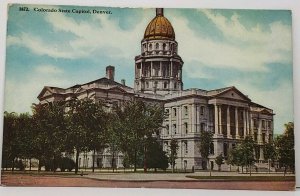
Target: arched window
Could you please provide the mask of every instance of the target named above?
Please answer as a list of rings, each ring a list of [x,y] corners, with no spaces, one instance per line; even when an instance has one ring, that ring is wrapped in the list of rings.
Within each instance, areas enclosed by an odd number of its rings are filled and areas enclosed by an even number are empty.
[[[159,48],[159,43],[156,43],[155,48],[157,51]]]
[[[174,89],[177,89],[177,83],[175,81],[174,85]]]
[[[166,45],[167,44],[163,43],[163,50],[166,50]]]
[[[149,82],[146,82],[146,88],[149,88]]]
[[[152,50],[152,44],[150,42],[149,46],[149,50]]]

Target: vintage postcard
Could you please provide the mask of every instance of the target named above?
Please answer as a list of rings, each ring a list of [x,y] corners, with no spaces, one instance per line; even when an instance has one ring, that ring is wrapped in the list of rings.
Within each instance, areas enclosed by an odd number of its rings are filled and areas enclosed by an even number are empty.
[[[6,50],[5,91],[1,184],[5,186],[64,186],[158,188],[229,189],[276,190],[294,190],[295,176],[293,97],[292,18],[290,10],[239,10],[205,9],[131,8],[9,4],[8,9]]]

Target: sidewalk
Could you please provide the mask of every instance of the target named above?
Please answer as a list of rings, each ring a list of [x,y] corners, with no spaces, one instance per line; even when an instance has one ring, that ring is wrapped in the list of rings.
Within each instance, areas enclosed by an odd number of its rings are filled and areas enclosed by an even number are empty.
[[[185,177],[188,176],[209,176],[210,172],[205,171],[201,172],[189,173],[87,173],[89,174],[84,177],[89,178],[101,180],[106,180],[127,181],[163,181],[161,180],[170,181],[194,181],[197,179],[189,178]],[[212,171],[211,176],[248,176],[251,174],[232,172],[213,172]],[[251,176],[283,176],[283,174],[281,173],[270,173],[272,174],[264,173],[252,173]],[[295,176],[291,174],[290,174],[286,174],[286,176]]]

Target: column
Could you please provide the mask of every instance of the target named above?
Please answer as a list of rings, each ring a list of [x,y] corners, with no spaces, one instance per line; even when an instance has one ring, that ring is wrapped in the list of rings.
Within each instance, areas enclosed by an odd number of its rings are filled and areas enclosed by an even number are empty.
[[[143,66],[144,62],[143,64],[143,60],[141,63],[140,76],[140,77],[144,77]]]
[[[160,61],[160,65],[159,76],[163,77],[161,76],[163,76],[162,71],[162,61]]]
[[[177,127],[178,126],[177,128],[178,132],[177,130],[178,134],[182,135],[182,108],[181,104],[178,108],[178,123]]]
[[[235,107],[235,119],[236,133],[236,139],[237,139],[241,138],[239,136],[239,129],[238,114],[238,107]]]
[[[150,77],[151,76],[155,75],[153,73],[153,61],[151,61],[150,73]],[[153,85],[154,85],[154,84],[153,83]]]
[[[244,127],[243,125],[244,129],[244,138],[247,134],[247,127],[246,114],[246,110],[244,107],[243,112],[243,123]]]
[[[250,125],[250,134],[253,138],[254,140],[254,130],[253,132],[254,128],[254,122],[250,114],[249,113]]]
[[[223,132],[222,127],[222,105],[220,105],[218,106],[219,110],[218,108],[219,122],[219,134],[223,134],[222,130]]]
[[[173,77],[173,61],[171,61],[170,72],[170,77]]]
[[[260,119],[258,119],[259,123],[258,132],[258,137],[257,135],[258,139],[258,144],[262,144],[263,143],[262,140],[262,120]]]
[[[228,104],[227,109],[227,138],[231,138],[232,137],[230,131],[231,127],[230,126],[230,107]]]
[[[199,105],[197,106],[196,107],[196,131],[197,133],[200,129],[200,125],[201,121],[200,120],[200,105]]]
[[[215,115],[214,116],[215,123],[214,124],[215,130],[215,134],[218,134],[219,130],[219,128],[218,121],[219,123],[218,118],[218,106],[216,103],[214,106]]]
[[[247,135],[250,135],[250,122],[249,111],[248,108],[246,113],[247,121]]]
[[[192,133],[195,133],[196,119],[195,120],[196,115],[195,117],[196,111],[195,112],[196,107],[195,109],[195,104],[192,104],[191,107],[192,113],[192,117],[191,115],[192,120],[191,127]]]
[[[260,146],[260,152],[259,161],[263,161],[264,159],[264,157],[263,146]]]

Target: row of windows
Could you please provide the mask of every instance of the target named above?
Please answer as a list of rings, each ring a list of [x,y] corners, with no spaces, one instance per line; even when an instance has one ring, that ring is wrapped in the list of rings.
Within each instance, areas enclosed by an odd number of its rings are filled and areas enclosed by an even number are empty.
[[[270,133],[268,138],[266,138],[266,134],[264,133],[262,133],[262,142],[264,143],[269,142],[269,144],[272,140],[272,133],[271,135]],[[254,139],[253,137],[254,141],[256,141],[257,143],[258,139],[258,134],[256,133],[254,133]]]
[[[270,129],[271,129],[272,123],[272,121],[265,120],[261,120],[262,125],[261,123],[262,129],[267,129],[265,128]],[[259,123],[257,119],[253,119],[253,122],[254,128],[258,128],[259,127]]]
[[[149,43],[148,46],[148,50],[158,50],[160,49],[159,45],[160,47],[160,43]],[[170,46],[170,50],[173,50],[173,48],[176,52],[176,46],[177,48],[176,44],[172,44],[172,43],[168,46]],[[162,45],[162,50],[165,50],[163,51],[167,50],[167,45],[168,44],[164,43]],[[147,50],[147,44],[145,43],[143,44],[144,50]]]
[[[186,121],[183,125],[183,132],[184,134],[188,134],[189,130],[189,126],[187,122]],[[172,130],[173,134],[177,134],[177,125],[175,124],[172,125]],[[206,125],[205,123],[201,123],[200,126],[200,131],[205,131],[206,129],[205,130]],[[167,135],[171,134],[169,133],[170,129],[169,125],[166,125],[165,130],[166,128],[166,135]]]
[[[186,117],[188,115],[189,111],[188,106],[183,106],[183,113]],[[175,108],[172,108],[172,116],[175,117],[177,116],[177,110],[179,109]],[[204,115],[205,113],[205,108],[206,107],[202,106],[200,108],[200,115]],[[169,116],[170,114],[170,109],[166,109],[166,112]]]
[[[168,82],[164,82],[163,84],[163,88],[166,89],[167,89],[169,85]],[[179,85],[176,83],[173,84],[174,89],[177,89]],[[156,80],[154,83],[154,88],[157,88],[158,84],[158,83]],[[150,88],[149,82],[146,82],[146,87],[144,88]]]
[[[182,145],[183,153],[188,154],[188,141],[182,141]],[[169,142],[167,141],[164,142],[165,150],[167,151],[169,148]]]

